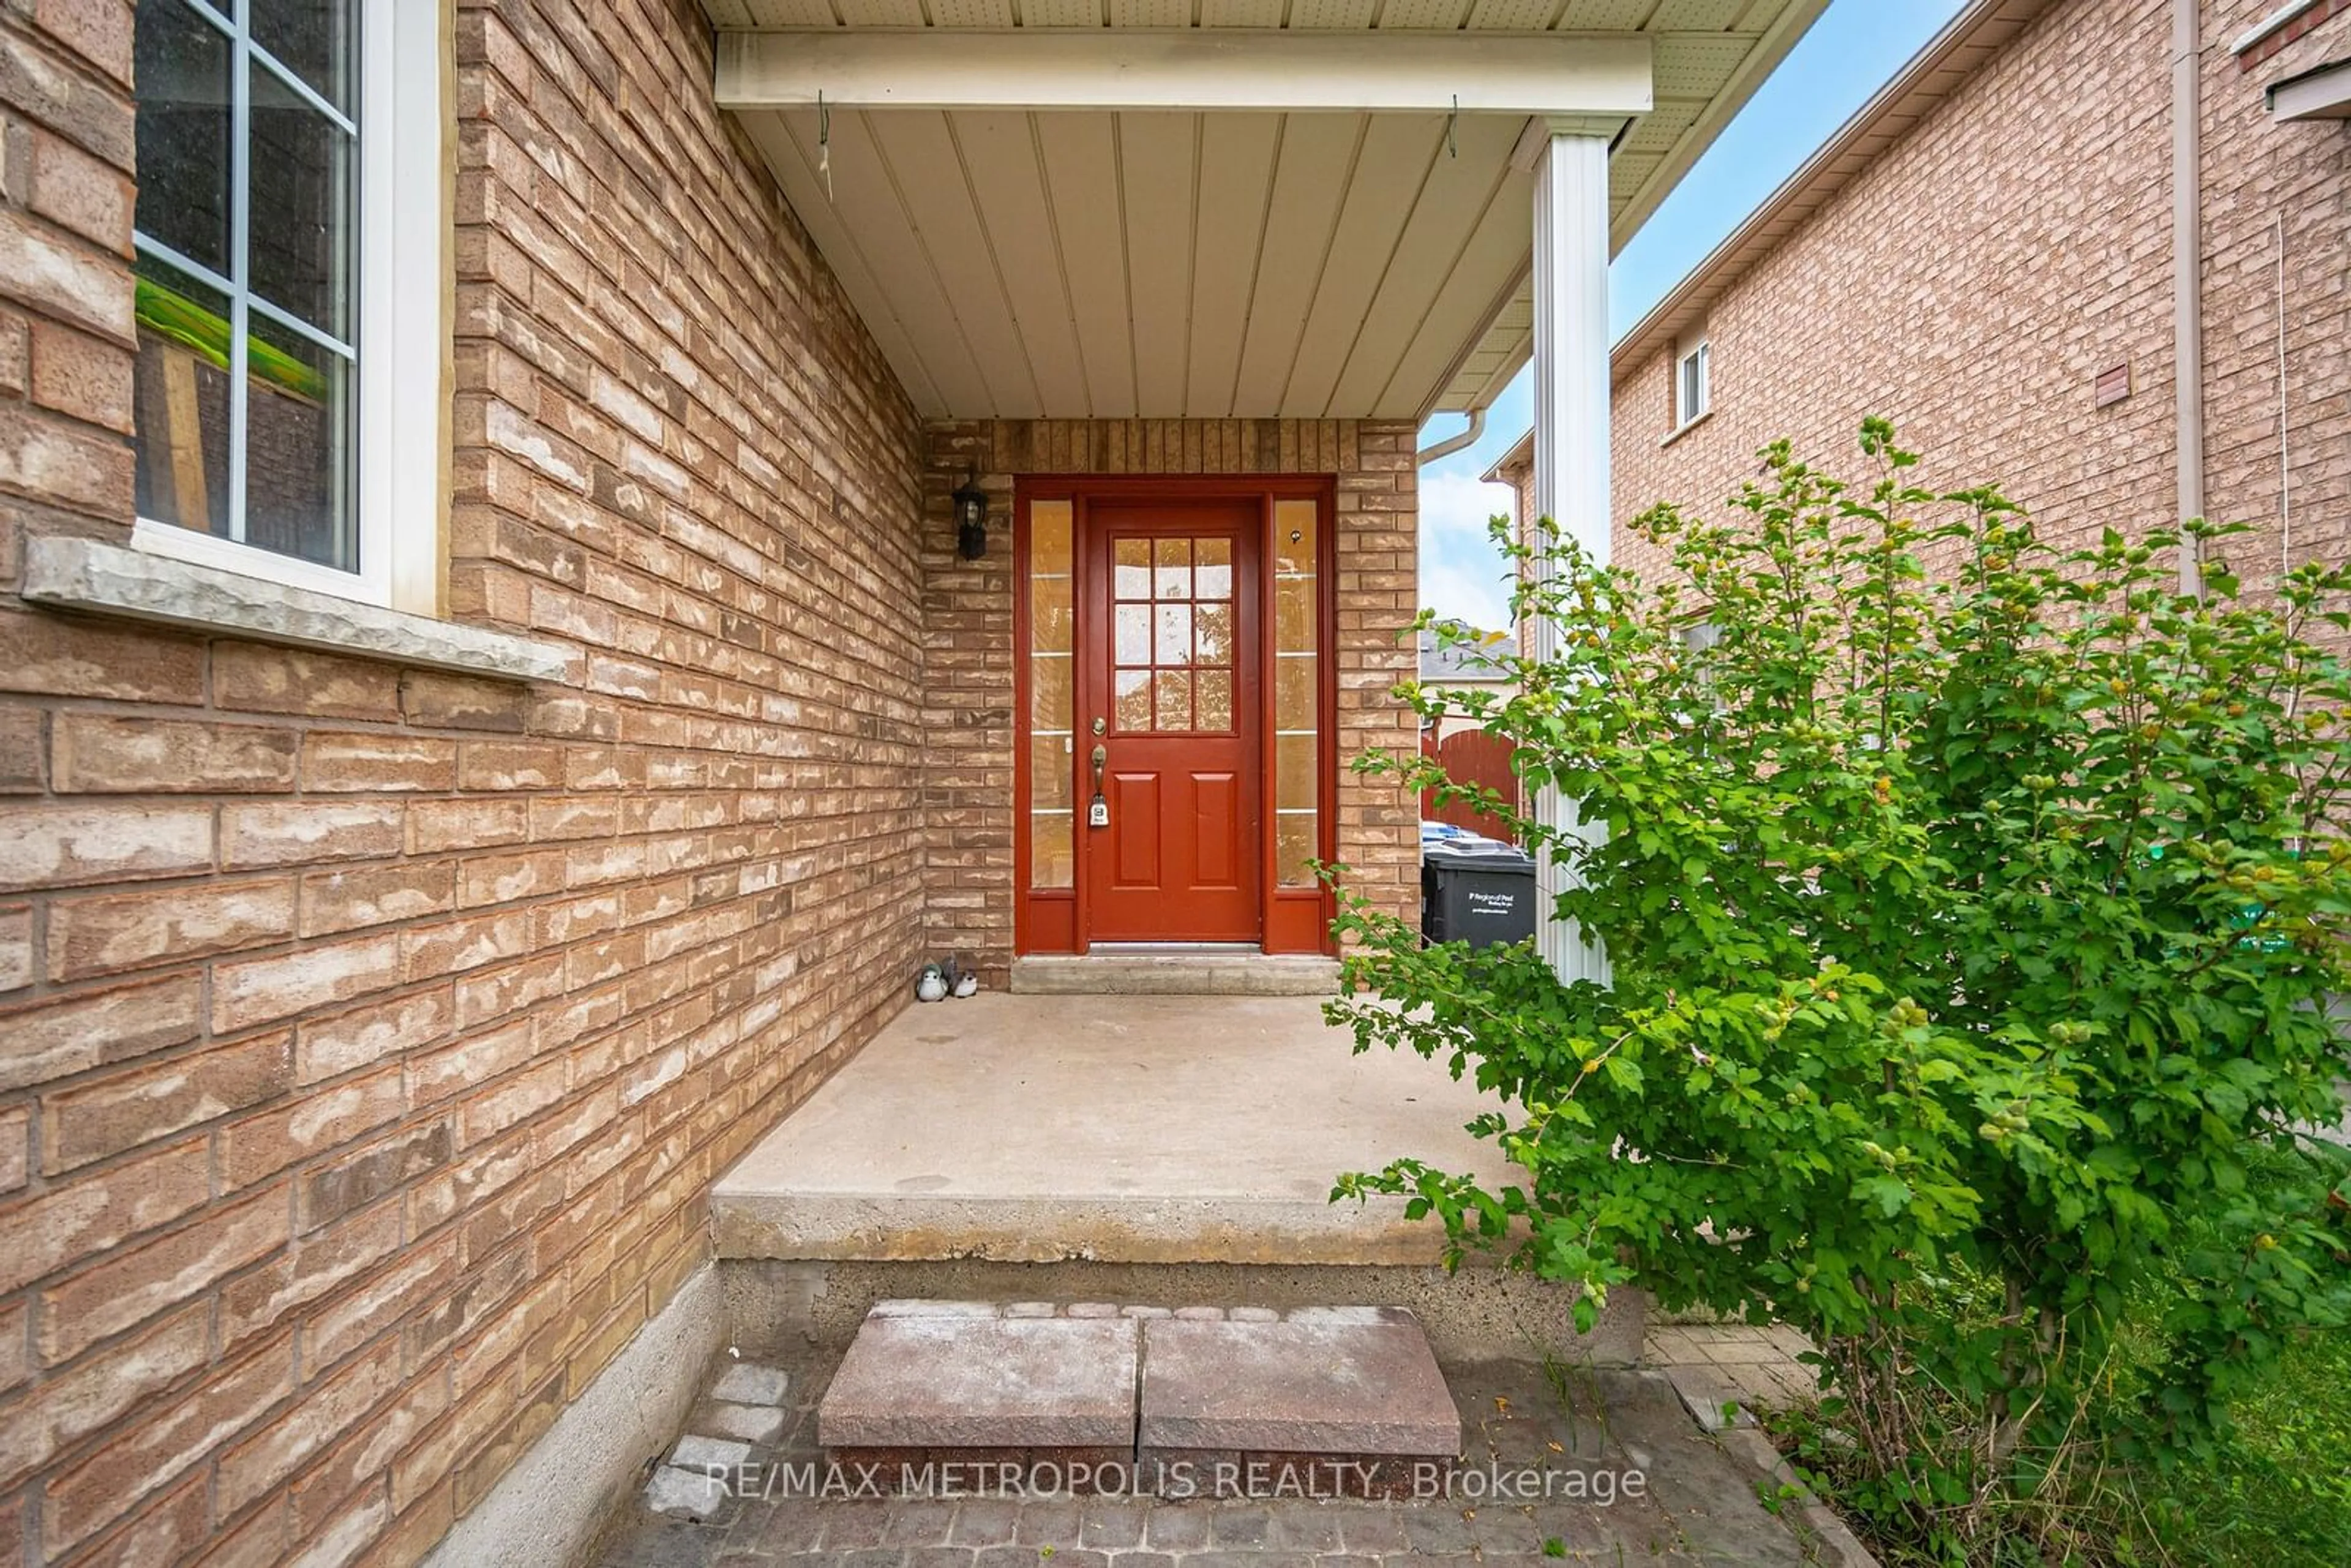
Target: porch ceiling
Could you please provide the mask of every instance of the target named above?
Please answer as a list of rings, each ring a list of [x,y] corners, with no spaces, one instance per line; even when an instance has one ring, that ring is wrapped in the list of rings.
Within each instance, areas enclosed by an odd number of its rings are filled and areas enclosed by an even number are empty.
[[[829,108],[831,185],[820,170],[820,112],[812,104],[731,102],[921,412],[931,417],[1419,417],[1487,403],[1531,352],[1531,177],[1514,152],[1533,123],[1516,97],[1484,113],[1463,89],[1460,113],[1334,109],[1309,97],[1258,108],[1138,109],[1040,90],[1038,109],[963,100],[956,106]],[[1378,35],[1396,42],[1530,34],[1563,56],[1569,35],[1640,43],[1651,57],[1652,107],[1589,120],[1612,132],[1613,242],[1620,247],[1823,8],[1827,0],[703,0],[719,32],[914,37],[968,33],[973,47],[1001,47],[1006,37],[1103,38],[1121,30],[1230,39]]]

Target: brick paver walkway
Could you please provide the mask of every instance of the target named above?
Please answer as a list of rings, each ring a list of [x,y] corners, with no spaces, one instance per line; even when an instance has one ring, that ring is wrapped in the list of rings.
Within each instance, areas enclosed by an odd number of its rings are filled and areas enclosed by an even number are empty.
[[[610,1531],[599,1568],[744,1568],[785,1562],[893,1568],[1334,1568],[1381,1563],[1483,1561],[1793,1564],[1812,1560],[1791,1525],[1761,1507],[1752,1474],[1700,1430],[1659,1372],[1575,1372],[1531,1362],[1489,1363],[1445,1369],[1464,1416],[1465,1457],[1452,1499],[1377,1503],[1278,1499],[1174,1502],[1128,1498],[1008,1497],[814,1499],[757,1493],[788,1489],[773,1467],[822,1464],[815,1441],[815,1406],[840,1356],[812,1349],[778,1363],[792,1375],[782,1433],[749,1454],[753,1495],[729,1495],[706,1521],[660,1516],[635,1504]],[[1520,1495],[1492,1496],[1495,1476]],[[688,1429],[709,1430],[706,1406]]]
[[[1644,1349],[1644,1363],[1663,1372],[1697,1418],[1710,1431],[1723,1425],[1725,1406],[1736,1406],[1735,1421],[1751,1425],[1754,1412],[1811,1403],[1818,1398],[1816,1368],[1796,1359],[1813,1347],[1800,1333],[1784,1325],[1694,1324],[1655,1326],[1648,1331]]]

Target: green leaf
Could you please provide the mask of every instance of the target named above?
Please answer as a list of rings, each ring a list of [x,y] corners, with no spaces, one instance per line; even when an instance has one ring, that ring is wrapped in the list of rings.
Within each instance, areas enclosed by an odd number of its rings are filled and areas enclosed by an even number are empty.
[[[1890,1218],[1910,1206],[1914,1194],[1908,1184],[1892,1176],[1875,1176],[1862,1179],[1855,1184],[1854,1191],[1856,1198],[1876,1203],[1883,1215]]]

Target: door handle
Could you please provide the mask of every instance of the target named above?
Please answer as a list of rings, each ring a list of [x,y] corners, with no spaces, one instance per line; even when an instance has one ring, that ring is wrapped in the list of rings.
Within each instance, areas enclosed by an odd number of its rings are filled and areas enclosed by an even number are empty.
[[[1102,793],[1107,755],[1106,746],[1098,743],[1092,748],[1091,756],[1094,792],[1098,796]]]
[[[1110,819],[1103,784],[1107,756],[1106,745],[1096,744],[1092,750],[1092,761],[1093,779],[1093,791],[1088,812],[1088,826],[1096,829],[1108,827]]]

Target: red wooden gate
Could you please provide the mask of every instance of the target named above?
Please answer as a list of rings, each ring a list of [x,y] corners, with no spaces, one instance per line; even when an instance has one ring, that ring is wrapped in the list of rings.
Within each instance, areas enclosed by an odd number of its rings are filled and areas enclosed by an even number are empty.
[[[1479,728],[1455,732],[1439,743],[1431,730],[1423,732],[1423,753],[1438,760],[1453,782],[1492,789],[1522,809],[1519,782],[1511,768],[1512,745],[1506,739]],[[1438,806],[1434,790],[1424,792],[1421,810],[1425,819],[1441,821],[1491,838],[1510,841],[1515,838],[1507,824],[1462,800]]]

